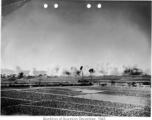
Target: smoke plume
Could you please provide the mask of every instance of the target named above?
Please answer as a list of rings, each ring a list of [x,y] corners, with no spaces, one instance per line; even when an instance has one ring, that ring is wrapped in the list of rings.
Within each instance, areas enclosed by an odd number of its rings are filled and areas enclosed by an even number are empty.
[[[20,73],[21,72],[21,68],[17,66],[16,67],[14,71],[14,75],[15,73],[16,75]]]
[[[48,66],[47,75],[50,76],[59,76],[59,75],[60,71],[59,73],[60,69],[60,65],[56,63],[50,63]]]
[[[78,71],[76,67],[71,67],[71,74],[72,76],[76,76],[77,75],[77,71]]]
[[[89,70],[89,66],[84,66],[83,72],[84,76],[89,76],[90,75]]]
[[[96,75],[125,75],[123,74],[132,75],[141,75],[145,73],[148,73],[149,75],[150,71],[151,70],[146,69],[145,71],[137,67],[139,66],[135,65],[132,65],[134,66],[123,64],[121,66],[117,66],[113,64],[101,62],[97,64],[96,71]]]
[[[30,76],[34,76],[36,72],[36,68],[32,68],[29,73]]]

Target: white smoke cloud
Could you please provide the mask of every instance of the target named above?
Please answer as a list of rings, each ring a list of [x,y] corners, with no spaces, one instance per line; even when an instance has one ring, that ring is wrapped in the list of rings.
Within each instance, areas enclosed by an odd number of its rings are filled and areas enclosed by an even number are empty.
[[[30,76],[34,76],[36,72],[36,68],[32,68],[29,73]]]
[[[125,69],[137,67],[137,65],[132,66],[124,64],[120,65],[122,66],[117,66],[113,64],[109,63],[100,62],[97,64],[96,71],[96,75],[122,75]]]
[[[21,68],[17,66],[16,67],[14,70],[14,74],[19,74],[21,72]]]
[[[57,72],[56,75],[57,76],[62,76],[64,69],[60,67]]]
[[[108,74],[109,64],[110,63],[99,62],[97,65],[96,71],[96,75],[107,75]]]
[[[85,76],[89,76],[90,75],[89,70],[89,66],[84,66],[83,71],[83,75]],[[81,74],[82,74],[82,73],[81,72]]]
[[[70,73],[68,69],[67,71],[67,68],[64,68],[60,66],[59,68],[58,66],[58,70],[56,69],[57,70],[53,76],[68,76],[68,74],[66,73]],[[71,74],[69,74],[69,75],[70,75]]]
[[[141,69],[136,65],[127,65],[123,64],[121,67],[123,73],[125,70],[130,70],[128,69],[132,70],[133,73],[140,72],[142,74],[143,73],[144,75],[146,71],[145,71]]]
[[[60,69],[61,73],[60,71],[60,76],[69,76],[71,74],[70,71],[65,68]]]
[[[112,66],[111,65],[108,69],[108,73],[106,74],[111,75],[120,75],[121,74],[119,70],[119,68]]]
[[[149,69],[145,69],[144,72],[146,74],[151,75],[151,70]]]
[[[117,66],[113,64],[109,63],[100,62],[97,64],[96,71],[96,75],[123,75],[123,74],[125,70],[129,70],[129,69],[133,71],[133,73],[139,72],[140,73],[150,74],[150,69],[148,69],[144,70],[144,71],[137,66],[138,65],[134,65],[122,64],[121,66]]]
[[[61,70],[61,68],[59,64],[55,63],[51,63],[48,65],[47,74],[49,76],[59,76],[61,72],[60,68]]]
[[[71,67],[71,74],[72,76],[76,76],[77,75],[77,71],[78,71],[76,67]]]

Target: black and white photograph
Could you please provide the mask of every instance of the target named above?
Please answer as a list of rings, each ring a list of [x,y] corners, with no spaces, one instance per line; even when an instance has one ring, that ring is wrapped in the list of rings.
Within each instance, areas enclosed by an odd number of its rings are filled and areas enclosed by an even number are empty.
[[[151,1],[131,1],[77,0],[1,0],[1,101],[1,116],[68,116],[123,117],[151,117],[151,5]]]

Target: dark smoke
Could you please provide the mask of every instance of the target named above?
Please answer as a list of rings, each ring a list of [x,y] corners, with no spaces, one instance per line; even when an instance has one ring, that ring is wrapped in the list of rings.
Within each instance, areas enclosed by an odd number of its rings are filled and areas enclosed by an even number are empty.
[[[70,74],[71,76],[71,73],[67,71],[64,73],[69,76]]]
[[[81,71],[77,70],[76,74],[79,76],[80,76]]]
[[[89,69],[90,74],[96,73],[95,72],[95,71],[92,67],[91,69]]]
[[[136,67],[132,67],[134,68],[126,68],[124,71],[124,75],[143,75],[144,74],[142,70]]]

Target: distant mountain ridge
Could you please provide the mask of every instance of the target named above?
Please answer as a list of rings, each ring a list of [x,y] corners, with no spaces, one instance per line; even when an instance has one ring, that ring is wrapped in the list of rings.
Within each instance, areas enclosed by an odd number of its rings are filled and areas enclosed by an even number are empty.
[[[14,70],[6,69],[1,69],[1,74],[6,74],[7,75],[14,74]]]
[[[15,74],[15,71],[10,69],[1,69],[1,74],[7,74],[5,75]],[[47,71],[34,71],[34,73],[33,71],[34,75],[45,74],[46,74]],[[20,71],[24,73],[24,75],[29,75],[30,70],[22,70]]]

